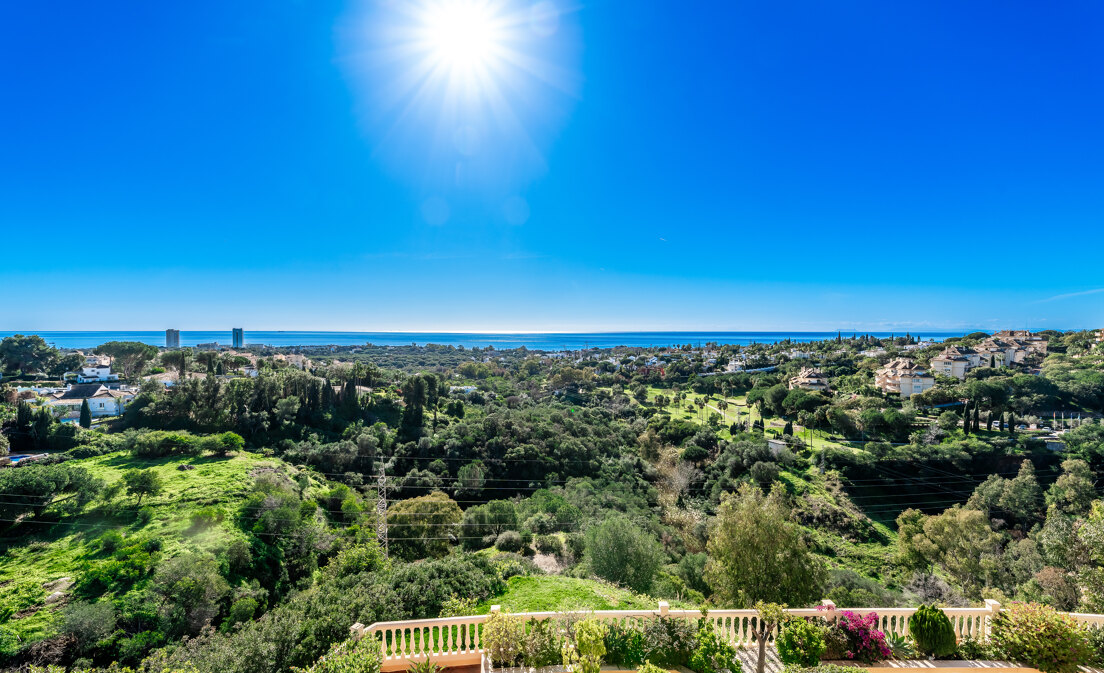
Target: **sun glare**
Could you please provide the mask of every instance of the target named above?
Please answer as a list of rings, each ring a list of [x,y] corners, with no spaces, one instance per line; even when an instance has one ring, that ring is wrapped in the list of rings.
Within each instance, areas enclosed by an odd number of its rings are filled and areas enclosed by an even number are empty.
[[[560,6],[569,0],[378,0],[364,3],[360,11],[350,16],[341,60],[350,66],[373,115],[365,120],[376,140],[376,154],[415,176],[422,183],[468,190],[518,184],[545,169],[543,153],[578,98],[579,81],[576,65],[579,48],[577,26],[570,11]],[[448,220],[447,208],[428,208],[426,221]],[[507,221],[525,220],[527,209],[510,207]]]
[[[428,48],[437,64],[441,66],[466,70],[487,68],[492,65],[503,38],[502,31],[490,7],[484,3],[471,0],[445,0],[436,5],[428,7],[424,17],[424,36]]]

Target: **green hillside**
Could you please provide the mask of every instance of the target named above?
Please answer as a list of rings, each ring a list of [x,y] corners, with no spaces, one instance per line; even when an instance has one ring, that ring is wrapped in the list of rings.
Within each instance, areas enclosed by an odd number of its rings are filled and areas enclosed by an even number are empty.
[[[236,539],[246,538],[233,519],[252,482],[251,475],[263,470],[296,471],[280,460],[243,452],[231,458],[173,457],[154,459],[135,458],[125,451],[97,457],[71,461],[67,464],[84,467],[105,484],[105,493],[129,469],[153,469],[163,482],[162,494],[144,499],[139,509],[135,498],[122,492],[109,501],[98,499],[88,504],[82,512],[53,521],[28,520],[24,530],[31,529],[15,544],[7,539],[0,560],[0,615],[11,615],[4,626],[8,638],[15,637],[21,642],[34,642],[55,633],[60,623],[60,608],[69,602],[72,584],[83,565],[109,556],[102,550],[101,535],[114,530],[125,540],[158,540],[163,559],[188,551],[216,554]],[[202,524],[192,520],[199,513],[204,514]],[[60,590],[62,596],[49,597]]]

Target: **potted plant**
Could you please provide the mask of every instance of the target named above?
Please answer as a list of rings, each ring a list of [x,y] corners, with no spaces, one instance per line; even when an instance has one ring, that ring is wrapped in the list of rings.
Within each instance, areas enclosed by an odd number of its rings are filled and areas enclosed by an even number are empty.
[[[524,669],[519,665],[521,658],[523,641],[525,634],[525,625],[521,620],[503,612],[493,612],[484,624],[481,639],[485,669],[507,673],[523,673]]]

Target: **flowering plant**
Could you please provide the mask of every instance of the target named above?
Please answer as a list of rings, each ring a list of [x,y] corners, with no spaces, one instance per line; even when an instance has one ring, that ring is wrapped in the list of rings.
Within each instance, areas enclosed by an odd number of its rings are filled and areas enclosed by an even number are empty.
[[[889,658],[892,654],[883,632],[876,628],[878,621],[878,615],[872,612],[865,615],[859,615],[849,611],[842,611],[832,627],[842,646],[842,655],[846,658],[869,664]]]

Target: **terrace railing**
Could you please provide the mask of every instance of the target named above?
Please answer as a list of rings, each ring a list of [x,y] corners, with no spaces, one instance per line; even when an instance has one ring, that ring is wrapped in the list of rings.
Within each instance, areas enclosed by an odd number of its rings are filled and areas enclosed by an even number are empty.
[[[412,663],[428,659],[446,667],[480,665],[482,658],[482,629],[490,614],[446,618],[383,622],[367,626],[357,623],[350,630],[354,637],[375,637],[380,643],[383,655],[382,672],[406,670]],[[670,610],[666,601],[660,601],[655,610],[584,611],[577,613],[542,612],[512,613],[511,616],[524,620],[554,619],[571,614],[604,620],[628,623],[658,617],[693,620],[702,619],[702,613],[697,610]],[[1000,612],[1000,603],[988,599],[984,607],[968,608],[943,608],[951,622],[958,640],[968,638],[984,640],[989,637],[992,619]],[[756,610],[710,610],[705,617],[726,640],[736,646],[751,646],[758,619]],[[888,634],[908,635],[908,619],[915,612],[916,608],[846,608],[850,612],[860,615],[877,613],[878,628]],[[819,608],[788,609],[786,613],[798,617],[822,617],[832,622],[845,608],[837,608],[831,601],[824,601]],[[1083,624],[1104,626],[1104,615],[1095,614],[1069,613],[1071,617]],[[499,606],[492,606],[491,614],[501,611]]]

